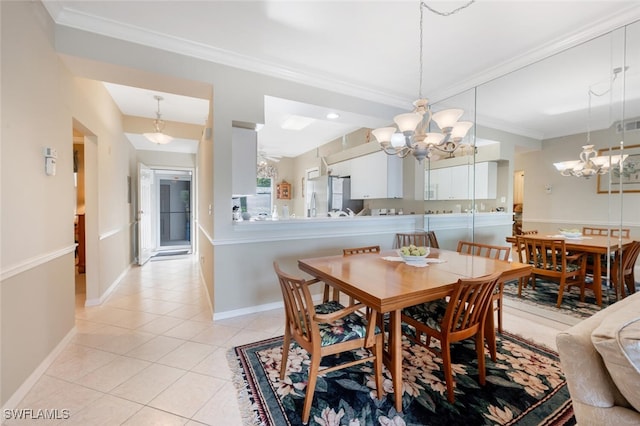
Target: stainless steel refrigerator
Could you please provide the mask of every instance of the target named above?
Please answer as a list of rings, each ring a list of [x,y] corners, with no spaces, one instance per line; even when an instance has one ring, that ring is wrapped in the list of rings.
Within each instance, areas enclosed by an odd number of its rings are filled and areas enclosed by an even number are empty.
[[[363,200],[351,200],[350,195],[350,177],[327,176],[327,175],[308,180],[306,184],[305,200],[306,206],[306,217],[325,217],[329,216],[329,212],[337,212],[342,211],[347,212],[350,210],[356,214],[363,209]]]

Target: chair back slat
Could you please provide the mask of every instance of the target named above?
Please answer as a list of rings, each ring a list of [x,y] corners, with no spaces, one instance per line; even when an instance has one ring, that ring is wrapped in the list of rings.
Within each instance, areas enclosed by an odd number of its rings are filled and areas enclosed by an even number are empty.
[[[282,293],[288,326],[292,333],[306,341],[312,342],[313,328],[318,326],[311,319],[315,314],[315,309],[306,280],[291,276],[280,270],[279,266],[274,261],[274,268],[277,274]]]
[[[347,248],[343,249],[343,255],[347,256],[349,255],[360,254],[375,253],[379,253],[380,251],[380,246],[365,246],[367,247],[363,247]]]
[[[498,246],[478,243],[463,241],[458,241],[457,251],[460,253],[507,261],[511,250],[510,246]]]
[[[630,238],[630,228],[610,228],[588,227],[583,227],[582,234],[588,236],[609,236],[618,238],[620,236],[623,238]]]
[[[439,244],[436,235],[434,231],[426,231],[428,232],[421,231],[423,232],[403,233],[397,233],[395,237],[394,248],[399,248],[403,246],[408,246],[412,244],[416,246],[422,246],[426,247],[439,248]]]
[[[457,282],[451,295],[443,321],[446,326],[449,333],[465,332],[466,333],[476,330],[483,325],[485,316],[489,310],[493,293],[498,283],[500,277],[500,273],[497,273],[476,279],[461,279]]]

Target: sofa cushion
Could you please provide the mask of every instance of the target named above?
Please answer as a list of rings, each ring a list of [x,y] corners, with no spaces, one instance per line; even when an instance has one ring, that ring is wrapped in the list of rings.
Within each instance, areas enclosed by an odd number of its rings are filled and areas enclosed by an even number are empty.
[[[635,302],[606,316],[598,327],[592,332],[591,339],[595,347],[601,356],[611,377],[621,393],[636,410],[640,412],[640,302]]]

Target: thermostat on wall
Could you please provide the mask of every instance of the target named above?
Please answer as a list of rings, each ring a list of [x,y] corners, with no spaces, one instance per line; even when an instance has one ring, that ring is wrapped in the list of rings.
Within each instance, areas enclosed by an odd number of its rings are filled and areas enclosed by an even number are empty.
[[[43,151],[45,159],[45,170],[46,174],[50,176],[55,176],[56,172],[57,150],[53,148],[49,147],[45,147]]]

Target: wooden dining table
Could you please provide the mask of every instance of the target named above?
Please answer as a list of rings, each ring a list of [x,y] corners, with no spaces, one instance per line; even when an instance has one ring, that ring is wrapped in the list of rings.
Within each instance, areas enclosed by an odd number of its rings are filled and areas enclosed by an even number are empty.
[[[565,238],[565,247],[567,251],[587,253],[593,257],[593,278],[591,284],[587,283],[586,288],[593,290],[597,305],[602,307],[602,258],[609,254],[613,254],[620,249],[624,249],[632,243],[634,239],[594,235],[592,236],[584,236],[580,238]],[[555,235],[528,235],[529,237],[542,238],[560,238]],[[506,238],[507,243],[516,244],[516,236],[510,236]]]
[[[384,251],[379,254],[365,254],[346,256],[341,255],[301,259],[297,263],[301,270],[319,279],[361,302],[381,315],[389,312],[389,340],[384,358],[385,363],[391,372],[395,397],[395,409],[402,412],[402,361],[401,310],[407,307],[445,297],[451,292],[459,278],[476,278],[498,272],[502,272],[502,282],[530,275],[531,266],[515,262],[510,262],[463,254],[453,251],[432,248],[428,257],[442,263],[430,263],[424,267],[418,267],[406,264],[402,261],[386,260],[398,256],[395,251]],[[491,351],[495,352],[495,339],[488,339]],[[493,315],[490,315],[490,326],[494,333]]]

